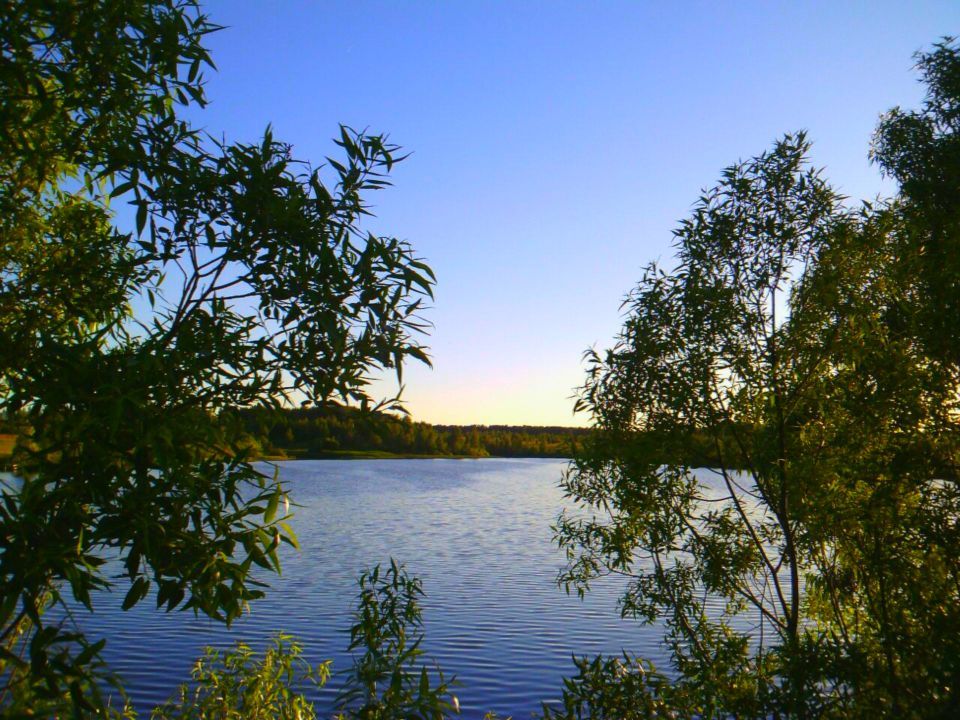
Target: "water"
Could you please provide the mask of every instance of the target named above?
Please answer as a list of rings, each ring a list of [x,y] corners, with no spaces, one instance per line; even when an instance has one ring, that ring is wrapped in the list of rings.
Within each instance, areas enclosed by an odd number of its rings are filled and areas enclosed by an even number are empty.
[[[189,613],[158,613],[148,599],[127,613],[119,610],[126,588],[96,601],[97,613],[80,619],[91,638],[108,637],[105,658],[121,676],[141,716],[148,716],[150,708],[170,698],[206,645],[227,646],[240,638],[259,648],[278,630],[300,638],[312,663],[332,658],[334,672],[348,668],[348,629],[357,591],[356,578],[362,570],[393,556],[424,581],[425,651],[462,684],[456,691],[466,718],[478,718],[487,710],[523,719],[540,710],[541,702],[558,699],[564,675],[572,674],[571,654],[619,653],[624,648],[667,665],[659,630],[619,619],[616,606],[619,582],[598,582],[584,602],[559,590],[554,581],[565,560],[553,543],[550,527],[564,503],[557,482],[566,463],[555,460],[440,460],[302,461],[279,463],[280,475],[298,506],[292,523],[303,549],[298,553],[284,545],[282,577],[273,577],[267,597],[252,604],[252,612],[229,629]],[[329,717],[338,685],[337,675],[315,700],[321,717]]]

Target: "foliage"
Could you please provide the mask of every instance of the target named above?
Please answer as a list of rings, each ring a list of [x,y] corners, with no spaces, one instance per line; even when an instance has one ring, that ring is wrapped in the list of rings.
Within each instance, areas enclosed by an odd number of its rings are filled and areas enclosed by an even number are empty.
[[[407,574],[403,566],[391,559],[389,567],[384,570],[378,565],[359,577],[360,592],[355,624],[351,627],[349,651],[362,650],[363,654],[356,658],[336,702],[347,717],[363,720],[389,720],[393,718],[421,718],[425,720],[438,720],[459,713],[459,700],[449,691],[455,680],[446,678],[438,666],[431,673],[426,666],[416,667],[423,654],[422,614],[419,599],[423,594],[421,581]]]
[[[618,718],[622,720],[648,720],[667,717],[675,718],[692,717],[687,713],[676,713],[678,688],[654,668],[652,664],[624,653],[622,657],[573,658],[577,673],[573,678],[565,679],[561,707],[556,709],[544,704],[544,720],[559,718]]]
[[[209,647],[195,666],[193,673],[194,687],[181,686],[179,701],[156,709],[151,716],[155,720],[307,720],[317,717],[313,707],[304,694],[294,690],[302,686],[322,687],[329,677],[329,661],[314,668],[302,658],[302,647],[288,636],[281,634],[276,636],[260,659],[247,644],[239,643],[225,654]]]
[[[353,667],[344,673],[344,685],[337,699],[339,720],[393,720],[401,718],[430,720],[449,717],[458,711],[458,700],[449,692],[454,680],[447,681],[439,668],[434,669],[439,682],[436,686],[426,667],[415,668],[422,655],[422,615],[418,599],[423,596],[421,581],[408,575],[403,567],[392,560],[386,571],[376,566],[359,577],[360,590],[349,650],[363,652],[354,658]],[[317,716],[305,693],[322,687],[331,676],[330,660],[314,668],[304,659],[301,646],[289,636],[280,633],[260,658],[247,644],[239,643],[226,654],[209,647],[193,671],[194,686],[182,685],[178,700],[154,710],[153,720],[226,720],[233,718],[248,720],[314,720]]]
[[[918,59],[930,92],[922,113],[894,111],[882,119],[874,145],[874,158],[903,184],[898,198],[847,210],[816,173],[803,169],[804,137],[790,135],[762,156],[728,169],[676,232],[679,264],[670,274],[652,266],[628,300],[629,315],[617,345],[604,356],[595,353],[579,402],[592,416],[599,432],[572,465],[563,485],[581,508],[560,518],[556,532],[571,561],[560,580],[583,593],[601,574],[624,574],[630,581],[620,605],[624,615],[663,625],[679,678],[661,697],[676,713],[703,717],[948,717],[960,706],[957,686],[960,626],[957,463],[960,371],[953,313],[957,228],[956,112],[960,96],[960,51],[948,40]],[[627,691],[641,704],[651,699],[648,685],[618,682],[600,658],[568,686],[568,717],[607,717],[610,700]],[[713,436],[719,462],[698,473],[671,444],[688,431]]]
[[[354,408],[335,405],[321,407],[239,411],[236,416],[249,444],[266,453],[291,455],[297,457],[327,457],[350,451],[363,452],[383,452],[407,455],[434,455],[518,457],[570,457],[586,430],[578,428],[515,426],[445,426],[411,421],[409,417],[380,412],[362,412]],[[232,412],[223,415],[224,423],[232,422]]]
[[[261,474],[225,432],[216,416],[226,408],[279,405],[294,398],[321,404],[333,398],[370,405],[366,375],[379,368],[399,369],[406,358],[427,359],[412,334],[424,328],[417,315],[434,277],[406,243],[364,232],[365,194],[385,187],[399,149],[384,138],[342,128],[336,142],[344,157],[327,161],[336,183],[328,189],[319,170],[293,158],[290,148],[267,132],[257,144],[214,142],[177,117],[181,106],[204,103],[202,70],[211,64],[202,39],[215,29],[192,0],[7,0],[0,11],[3,51],[0,125],[0,413],[25,427],[14,457],[20,479],[5,486],[0,501],[0,675],[9,712],[25,707],[39,713],[104,711],[104,703],[92,674],[101,645],[68,625],[45,623],[44,609],[69,597],[92,610],[95,592],[118,584],[102,570],[107,556],[120,559],[127,609],[155,591],[157,607],[189,609],[229,623],[263,590],[249,575],[253,565],[276,571],[279,543],[296,543],[280,511],[287,495],[275,476]],[[133,233],[114,214],[115,202],[129,203]]]
[[[564,482],[566,491],[596,515],[571,514],[561,517],[557,533],[572,562],[560,580],[583,591],[600,572],[624,573],[632,579],[622,601],[622,614],[650,622],[663,620],[675,662],[707,688],[734,688],[762,669],[748,658],[749,632],[735,629],[734,618],[747,611],[782,643],[800,642],[801,565],[794,508],[804,503],[804,476],[795,478],[782,450],[792,441],[791,399],[817,366],[790,342],[784,295],[829,233],[837,215],[837,198],[815,172],[803,167],[808,143],[801,134],[783,138],[770,152],[725,170],[719,185],[703,194],[690,219],[676,231],[680,267],[670,276],[652,265],[628,301],[630,313],[618,345],[604,357],[592,353],[590,374],[580,400],[602,431],[593,445],[575,461]],[[668,442],[686,429],[705,431],[725,427],[733,435],[733,458],[721,457],[715,487],[704,486],[684,463],[665,464],[630,441],[635,433],[655,433]],[[730,695],[703,709],[705,714],[758,711]],[[715,617],[706,610],[709,595],[722,596],[727,606]]]
[[[840,339],[837,369],[822,395],[821,416],[835,419],[810,438],[827,447],[830,466],[842,468],[846,486],[853,491],[847,511],[856,521],[840,517],[836,557],[811,596],[822,603],[839,594],[845,615],[830,628],[842,639],[834,653],[864,715],[889,711],[901,717],[947,717],[960,711],[957,679],[960,675],[960,537],[957,532],[960,507],[960,340],[955,321],[960,246],[960,207],[957,192],[960,164],[957,112],[960,102],[960,47],[948,38],[916,59],[928,93],[921,112],[894,110],[882,117],[874,138],[873,159],[901,184],[898,196],[867,211],[856,235],[844,238],[821,264],[821,286],[839,286],[838,296],[851,319]],[[854,418],[862,432],[854,435],[838,429]]]
[[[915,289],[911,310],[920,313],[916,328],[928,353],[941,359],[955,362],[960,330],[955,320],[960,309],[960,260],[956,251],[960,222],[958,203],[960,188],[960,67],[956,41],[946,37],[929,52],[917,55],[917,67],[928,91],[921,110],[911,112],[896,107],[882,117],[874,137],[872,158],[884,172],[899,183],[900,191],[894,210],[903,224],[897,249],[904,280]]]

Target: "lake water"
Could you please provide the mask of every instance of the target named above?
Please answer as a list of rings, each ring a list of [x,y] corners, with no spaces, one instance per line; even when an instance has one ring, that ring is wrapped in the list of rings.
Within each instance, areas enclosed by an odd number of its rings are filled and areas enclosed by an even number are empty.
[[[436,460],[302,461],[279,463],[280,475],[298,506],[292,523],[302,545],[300,553],[284,546],[282,576],[272,578],[270,591],[230,630],[189,613],[157,613],[148,599],[128,613],[118,610],[126,589],[122,587],[81,622],[92,638],[109,637],[104,656],[122,678],[142,716],[172,695],[206,645],[226,646],[241,639],[261,648],[272,633],[281,630],[299,637],[311,662],[333,659],[334,673],[351,665],[345,651],[360,571],[394,557],[424,581],[425,650],[462,683],[456,691],[466,718],[477,718],[487,710],[523,719],[540,710],[541,702],[559,698],[563,677],[572,673],[571,654],[619,653],[622,647],[666,665],[658,630],[618,619],[616,600],[620,584],[599,582],[584,602],[556,587],[555,576],[565,560],[552,541],[551,525],[564,502],[557,486],[565,461],[532,459]],[[337,675],[315,700],[321,717],[329,716],[339,683]]]

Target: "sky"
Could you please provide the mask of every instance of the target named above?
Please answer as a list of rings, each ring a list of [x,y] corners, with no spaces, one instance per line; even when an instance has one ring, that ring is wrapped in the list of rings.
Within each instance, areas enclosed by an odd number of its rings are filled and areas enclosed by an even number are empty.
[[[337,150],[332,142],[340,123],[385,134],[412,154],[393,172],[394,187],[370,197],[376,216],[369,229],[409,241],[439,276],[434,301],[427,313],[432,369],[414,364],[404,370],[406,406],[415,420],[447,424],[586,425],[590,417],[573,414],[573,394],[584,378],[583,351],[611,346],[623,320],[619,305],[650,262],[672,263],[672,230],[688,215],[702,188],[714,185],[724,167],[764,151],[783,133],[805,129],[814,143],[811,158],[838,191],[856,200],[894,191],[868,160],[870,137],[880,113],[894,106],[917,107],[923,97],[911,56],[945,35],[960,34],[960,2],[837,2],[493,2],[419,2],[210,0],[202,4],[212,21],[226,27],[207,40],[218,72],[207,74],[208,108],[191,113],[192,122],[229,141],[255,141],[270,124],[277,138],[294,145],[294,156],[318,163]],[[395,390],[386,380],[376,386],[383,396]]]

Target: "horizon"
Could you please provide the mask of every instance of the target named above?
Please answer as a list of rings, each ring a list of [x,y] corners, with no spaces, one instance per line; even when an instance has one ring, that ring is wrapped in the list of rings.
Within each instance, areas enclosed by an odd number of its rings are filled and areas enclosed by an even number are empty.
[[[404,368],[405,406],[415,420],[441,425],[586,426],[590,418],[572,414],[574,389],[583,381],[582,354],[588,347],[609,348],[622,323],[620,304],[651,260],[672,264],[672,231],[688,213],[701,188],[712,186],[725,166],[763,151],[785,133],[805,128],[814,144],[810,160],[850,202],[891,194],[894,188],[868,161],[870,137],[879,115],[895,105],[916,106],[923,97],[911,56],[958,27],[960,8],[956,3],[773,6],[757,2],[728,7],[699,3],[682,7],[613,3],[590,7],[575,3],[512,6],[355,3],[265,5],[217,1],[204,4],[211,21],[228,27],[207,39],[219,71],[207,73],[208,108],[188,114],[195,124],[231,140],[252,141],[268,126],[300,156],[318,164],[333,151],[338,122],[387,134],[411,154],[391,175],[395,186],[370,198],[376,216],[369,229],[408,240],[437,274],[436,298],[425,317],[434,324],[427,339],[434,370],[413,363]],[[392,392],[388,377],[375,385],[382,396]]]

